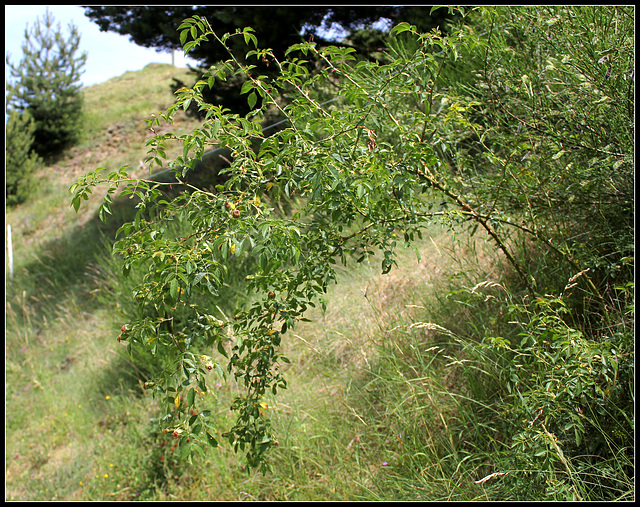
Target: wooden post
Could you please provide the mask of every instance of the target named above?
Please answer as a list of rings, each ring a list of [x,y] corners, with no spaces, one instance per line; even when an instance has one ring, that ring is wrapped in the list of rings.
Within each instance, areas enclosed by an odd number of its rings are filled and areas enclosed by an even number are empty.
[[[7,228],[8,237],[7,240],[8,253],[9,269],[9,275],[12,280],[13,278],[13,259],[12,244],[11,231],[11,227],[8,223]]]
[[[171,63],[172,67],[175,67],[175,51],[176,50],[172,49],[171,58]]]

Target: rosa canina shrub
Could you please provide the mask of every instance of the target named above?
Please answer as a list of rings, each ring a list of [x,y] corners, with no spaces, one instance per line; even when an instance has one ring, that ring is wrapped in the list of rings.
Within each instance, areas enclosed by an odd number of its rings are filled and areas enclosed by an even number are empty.
[[[169,110],[149,119],[149,127],[171,122],[176,111],[196,105],[205,119],[202,127],[187,135],[159,134],[147,141],[150,167],[165,165],[167,143],[182,143],[184,153],[168,164],[184,192],[168,200],[162,189],[171,183],[130,178],[125,167],[102,178],[99,169],[83,176],[72,188],[76,210],[98,182],[110,185],[98,213],[104,218],[110,211],[111,195],[122,185],[122,193],[138,200],[136,218],[120,227],[114,252],[122,256],[124,274],[141,265],[147,271],[132,294],[145,309],[144,316],[127,324],[119,338],[131,349],[145,349],[172,365],[147,384],[167,408],[162,423],[177,439],[184,458],[223,438],[237,451],[245,451],[249,468],[268,469],[267,451],[275,444],[264,396],[287,387],[279,366],[289,361],[280,352],[281,341],[310,308],[323,303],[320,297],[336,279],[335,265],[378,256],[383,274],[395,266],[395,251],[401,244],[412,245],[426,225],[438,220],[455,230],[483,231],[488,241],[503,254],[514,275],[508,303],[539,297],[537,275],[521,237],[533,238],[553,260],[553,266],[566,265],[567,280],[580,261],[568,251],[559,228],[545,226],[528,207],[520,186],[523,177],[512,154],[500,109],[485,115],[493,97],[473,92],[473,83],[482,83],[482,66],[490,62],[498,75],[504,69],[505,41],[495,42],[465,23],[445,37],[437,31],[424,34],[405,22],[391,29],[385,62],[357,61],[349,47],[317,47],[311,42],[292,45],[281,62],[267,49],[260,49],[251,27],[220,36],[213,32],[205,19],[193,16],[179,27],[185,52],[205,42],[226,45],[230,38],[241,37],[254,47],[242,64],[229,49],[229,59],[211,67],[192,88],[180,88]],[[233,376],[244,387],[231,406],[238,415],[232,428],[218,429],[210,413],[199,406],[198,392],[206,392],[208,375],[213,371],[219,376]],[[243,117],[203,101],[201,90],[220,80],[243,74],[248,78],[241,89],[252,109],[260,99],[261,106]],[[231,156],[220,184],[208,191],[187,183],[189,172],[212,145],[224,146]],[[216,309],[215,299],[230,276],[230,267],[245,256],[243,290],[252,295],[251,301],[226,315]],[[288,120],[287,127],[267,136],[260,127],[266,111],[273,111]],[[264,60],[279,71],[275,78],[255,74],[250,58]],[[330,84],[338,99],[325,108],[317,98]],[[475,22],[486,22],[494,10],[483,8],[470,10]],[[168,234],[167,223],[188,223],[188,231],[179,236]],[[288,215],[273,209],[290,198],[299,199]],[[528,179],[544,173],[545,164],[532,164]],[[555,190],[556,180],[544,179],[539,186]],[[579,279],[597,291],[586,274]],[[203,292],[212,296],[212,304],[202,297]],[[178,318],[188,308],[189,319]],[[500,352],[500,345],[486,345]]]

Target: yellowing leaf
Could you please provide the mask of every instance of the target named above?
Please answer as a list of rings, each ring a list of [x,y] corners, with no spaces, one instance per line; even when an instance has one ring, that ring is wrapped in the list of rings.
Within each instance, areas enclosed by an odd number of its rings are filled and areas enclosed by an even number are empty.
[[[176,407],[179,408],[181,402],[179,394],[177,394],[174,401]]]

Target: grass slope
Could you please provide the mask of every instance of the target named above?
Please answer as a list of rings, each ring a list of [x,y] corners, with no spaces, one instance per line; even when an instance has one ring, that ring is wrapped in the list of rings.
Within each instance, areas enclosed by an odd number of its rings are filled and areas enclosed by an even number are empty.
[[[114,440],[126,425],[116,425],[113,421],[129,417],[132,407],[140,405],[141,412],[135,416],[145,420],[148,408],[126,383],[130,370],[112,342],[118,328],[118,301],[112,300],[106,305],[96,298],[97,293],[111,290],[103,284],[100,266],[109,256],[109,250],[120,216],[103,225],[96,217],[96,207],[103,197],[98,192],[77,215],[70,206],[69,186],[81,175],[100,166],[114,170],[126,164],[136,168],[145,155],[144,141],[147,136],[145,118],[171,104],[170,77],[184,78],[186,71],[152,63],[139,72],[133,72],[85,89],[86,129],[84,140],[54,165],[43,168],[39,175],[40,193],[18,207],[6,210],[6,223],[12,226],[14,277],[6,281],[6,499],[22,500],[115,498],[118,484],[107,482],[107,475],[114,478],[115,463],[102,464],[106,448],[113,448]],[[97,497],[85,492],[90,486],[92,477],[103,479]],[[181,115],[178,122],[187,125],[195,122]]]
[[[420,261],[412,250],[401,251],[399,267],[382,276],[378,262],[347,266],[326,297],[327,310],[310,312],[311,323],[302,323],[284,336],[283,351],[292,360],[285,371],[289,387],[268,402],[280,445],[272,454],[273,473],[246,475],[238,456],[226,448],[210,450],[205,459],[190,465],[179,460],[171,438],[155,430],[156,403],[141,387],[141,362],[132,362],[116,339],[131,301],[117,264],[109,254],[115,231],[126,217],[127,207],[114,207],[114,215],[103,225],[95,214],[102,197],[98,191],[75,213],[70,206],[69,186],[78,176],[101,166],[113,171],[126,164],[140,174],[147,169],[137,167],[145,155],[144,141],[149,137],[144,119],[171,104],[170,78],[186,79],[184,71],[165,65],[152,65],[85,90],[86,130],[83,141],[59,162],[42,170],[40,193],[21,206],[6,211],[13,233],[15,276],[6,282],[6,500],[465,500],[510,498],[500,487],[500,477],[480,481],[497,472],[489,456],[495,433],[490,422],[500,414],[470,410],[468,388],[483,371],[456,334],[456,323],[466,318],[468,309],[447,297],[453,287],[496,290],[504,269],[500,258],[480,239],[474,243],[461,235],[455,244],[450,232],[433,227],[418,246]],[[233,416],[227,408],[238,386],[222,380],[202,402],[215,411],[224,429]],[[191,129],[198,122],[179,114],[172,130],[179,133]],[[486,305],[489,310],[475,320],[478,329],[491,325],[492,313],[503,310]],[[483,441],[476,433],[487,432]]]
[[[407,259],[406,269],[381,278],[375,265],[344,273],[342,283],[330,293],[327,313],[312,315],[315,323],[302,326],[290,335],[285,350],[294,362],[287,373],[291,388],[272,401],[275,423],[283,443],[274,457],[274,474],[279,478],[244,475],[236,455],[226,449],[210,451],[208,467],[187,467],[174,456],[171,442],[156,434],[150,421],[156,406],[140,387],[135,368],[115,340],[121,324],[121,305],[126,305],[117,269],[108,255],[113,236],[123,217],[116,215],[103,225],[94,214],[102,197],[98,192],[76,214],[70,206],[69,185],[83,174],[100,166],[112,171],[125,164],[135,168],[145,156],[144,143],[148,136],[144,119],[168,106],[172,99],[169,87],[172,76],[185,79],[184,71],[165,65],[150,65],[138,72],[131,72],[85,90],[86,130],[82,142],[54,165],[42,169],[40,193],[22,205],[7,211],[6,222],[12,225],[15,278],[7,280],[6,323],[6,500],[243,499],[363,499],[421,497],[419,492],[392,493],[402,473],[403,436],[379,426],[392,424],[393,406],[372,406],[368,386],[377,381],[370,369],[392,327],[409,325],[406,304],[428,290],[426,284],[439,271],[433,260],[417,266]],[[235,387],[222,383],[210,402],[214,406],[228,405]],[[195,121],[179,115],[173,128],[181,132],[193,127]]]

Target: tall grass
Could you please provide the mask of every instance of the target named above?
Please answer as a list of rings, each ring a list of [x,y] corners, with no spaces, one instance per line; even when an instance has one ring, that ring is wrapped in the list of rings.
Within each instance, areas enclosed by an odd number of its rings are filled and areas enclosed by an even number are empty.
[[[40,175],[42,192],[21,205],[6,210],[6,221],[12,225],[14,277],[6,280],[5,304],[6,456],[6,499],[29,500],[73,499],[105,499],[118,497],[119,484],[114,480],[117,457],[104,451],[128,446],[144,457],[144,445],[135,432],[145,432],[152,407],[141,394],[133,363],[114,346],[120,320],[118,299],[98,301],[97,294],[108,289],[99,268],[109,260],[114,231],[128,215],[127,207],[120,206],[110,221],[104,225],[96,218],[93,203],[102,198],[99,194],[89,201],[85,212],[76,215],[70,207],[68,189],[78,172],[107,154],[103,146],[94,146],[93,151],[73,150],[54,166],[44,167]],[[93,121],[92,128],[106,128],[114,119],[103,106],[88,100],[88,114],[102,115],[102,123]],[[172,100],[166,80],[161,94],[153,92],[148,96],[164,107]],[[140,149],[135,140],[124,140],[125,154]],[[120,88],[120,95],[114,94],[112,103],[124,104],[125,90]],[[149,68],[134,86],[154,78]],[[134,111],[129,107],[129,117],[143,119],[142,109]],[[109,89],[109,83],[93,88],[99,90]]]
[[[560,466],[544,473],[514,459],[504,390],[508,350],[501,356],[482,345],[490,335],[513,341],[520,329],[511,327],[500,276],[504,269],[501,259],[478,240],[464,239],[456,246],[445,232],[434,228],[419,247],[421,262],[410,249],[401,254],[399,268],[383,276],[374,262],[348,266],[327,295],[327,310],[318,309],[289,333],[283,350],[292,361],[285,373],[290,387],[267,403],[280,444],[272,454],[273,473],[247,475],[235,454],[226,448],[211,450],[191,465],[178,459],[171,438],[154,430],[155,403],[140,386],[148,358],[127,357],[115,340],[120,324],[134,308],[128,294],[140,272],[124,280],[106,241],[84,274],[85,302],[72,296],[62,300],[56,290],[69,285],[62,274],[46,283],[51,289],[29,301],[24,290],[7,301],[7,364],[8,434],[8,498],[20,499],[279,500],[520,500],[530,497],[518,487],[545,473],[544,483],[565,484],[568,477],[578,498],[589,499],[589,466],[577,467],[568,455]],[[233,419],[228,407],[238,387],[223,380],[203,402],[219,415],[221,429]],[[631,464],[623,451],[612,455],[612,469]],[[224,299],[238,302],[242,296],[230,283]],[[632,483],[623,489],[618,481],[618,498],[628,498]],[[551,451],[557,439],[544,435]],[[567,493],[560,487],[557,498]]]
[[[316,309],[284,336],[283,352],[292,362],[283,369],[290,387],[267,401],[279,444],[271,455],[273,472],[248,475],[237,455],[227,448],[211,449],[191,464],[179,458],[171,436],[156,431],[157,404],[141,385],[150,369],[157,367],[152,357],[128,356],[116,339],[121,325],[139,310],[129,293],[145,270],[142,266],[123,279],[118,259],[110,255],[114,232],[131,211],[125,200],[104,226],[95,217],[98,195],[78,217],[69,211],[61,186],[8,213],[7,219],[16,224],[16,277],[6,283],[6,500],[406,500],[633,499],[633,419],[625,410],[634,393],[625,391],[619,378],[632,376],[632,348],[619,358],[616,380],[604,384],[596,372],[556,372],[551,356],[539,356],[536,349],[513,351],[526,338],[543,338],[541,329],[568,332],[565,321],[552,319],[558,309],[550,302],[533,316],[517,312],[522,297],[510,292],[510,273],[502,258],[480,237],[462,233],[455,238],[436,226],[424,231],[425,240],[418,244],[420,261],[411,250],[400,251],[398,268],[383,276],[375,258],[361,264],[351,263],[339,273],[339,283],[328,290],[326,310]],[[566,445],[566,435],[550,424],[558,414],[526,413],[527,404],[517,404],[518,394],[547,403],[543,379],[565,379],[579,374],[591,387],[578,420],[585,426],[589,440],[600,445],[590,453]],[[213,379],[201,403],[216,414],[221,430],[234,419],[228,406],[239,388],[231,379]],[[610,333],[622,340],[632,335],[632,289],[622,287]],[[252,297],[239,290],[242,269],[232,275],[219,299],[208,301],[225,313]],[[568,335],[576,344],[578,354],[612,358],[575,335]],[[554,288],[560,281],[543,277],[544,265],[530,264],[540,282]],[[104,107],[123,100],[104,96],[91,102]],[[137,136],[122,141],[125,152],[132,155]],[[149,90],[149,105],[161,104],[160,91]],[[115,111],[105,117],[119,123],[129,112]],[[136,85],[134,72],[121,82],[122,89]],[[184,225],[176,221],[169,233],[185,235]],[[559,383],[554,393],[568,393],[569,382]],[[598,372],[605,376],[613,371],[610,363]],[[137,77],[148,81],[147,69]]]

